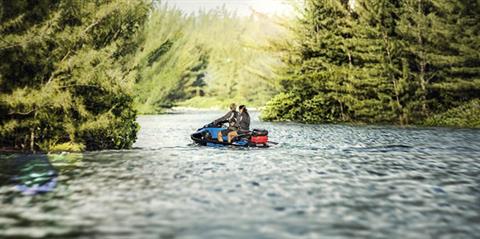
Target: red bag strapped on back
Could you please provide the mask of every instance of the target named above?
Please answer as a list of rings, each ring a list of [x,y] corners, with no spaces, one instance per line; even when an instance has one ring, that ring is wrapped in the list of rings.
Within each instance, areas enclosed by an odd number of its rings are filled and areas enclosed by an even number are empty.
[[[257,144],[266,144],[268,141],[268,136],[252,136],[251,138],[251,142]]]

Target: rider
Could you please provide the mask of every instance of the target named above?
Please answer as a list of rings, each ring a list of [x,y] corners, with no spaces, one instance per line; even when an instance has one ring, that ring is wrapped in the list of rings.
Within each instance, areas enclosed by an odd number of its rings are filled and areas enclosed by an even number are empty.
[[[232,131],[237,130],[236,122],[238,117],[238,113],[236,110],[236,105],[237,104],[234,103],[230,104],[230,111],[222,117],[214,121],[213,124],[215,125],[228,121],[229,125],[229,127],[225,130],[219,131],[217,135],[217,137],[218,141],[223,142],[223,135],[221,134],[227,134]]]
[[[236,124],[238,127],[238,129],[230,132],[228,134],[228,142],[231,143],[232,139],[240,134],[247,133],[249,132],[250,121],[250,117],[246,107],[245,105],[240,105],[239,108],[240,114],[239,112]]]

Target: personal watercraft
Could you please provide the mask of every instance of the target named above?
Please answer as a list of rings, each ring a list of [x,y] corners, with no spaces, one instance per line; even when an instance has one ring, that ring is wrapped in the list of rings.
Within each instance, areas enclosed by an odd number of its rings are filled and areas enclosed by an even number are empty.
[[[226,130],[227,128],[223,126],[223,123],[215,124],[211,123],[204,126],[191,135],[191,139],[196,143],[200,145],[207,146],[229,146],[227,145],[242,147],[269,147],[268,135],[268,131],[263,129],[254,129],[251,131],[241,133],[236,137],[235,137],[231,143],[227,143],[227,135],[223,135],[223,142],[219,141],[217,137],[219,131]]]

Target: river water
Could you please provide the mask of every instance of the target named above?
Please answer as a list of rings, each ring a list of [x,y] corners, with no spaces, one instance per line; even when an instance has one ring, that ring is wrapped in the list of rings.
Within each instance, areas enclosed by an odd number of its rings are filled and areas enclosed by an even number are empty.
[[[65,238],[69,237],[90,238],[332,238],[480,238],[480,131],[468,129],[422,128],[403,128],[388,126],[309,125],[291,123],[267,123],[256,120],[258,114],[253,114],[252,127],[269,129],[271,140],[280,143],[267,149],[213,148],[193,145],[189,136],[195,129],[217,117],[223,112],[202,112],[197,111],[155,116],[140,116],[138,121],[142,127],[133,150],[88,152],[83,154],[35,155],[0,155],[0,238]]]

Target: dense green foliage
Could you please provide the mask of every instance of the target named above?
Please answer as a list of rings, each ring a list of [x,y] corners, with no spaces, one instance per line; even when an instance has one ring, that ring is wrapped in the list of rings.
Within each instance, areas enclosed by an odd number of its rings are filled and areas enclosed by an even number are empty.
[[[294,37],[292,41],[287,43],[277,43],[276,48],[282,51],[285,66],[281,71],[280,81],[284,92],[271,100],[261,116],[267,120],[292,120],[304,122],[391,122],[401,124],[421,124],[426,122],[430,124],[451,125],[464,121],[462,117],[478,115],[480,111],[475,100],[480,97],[480,23],[480,2],[473,0],[452,1],[430,0],[356,0],[352,6],[353,1],[341,0],[307,0],[298,21],[291,27]],[[458,123],[458,125],[480,127],[477,120],[470,123]]]
[[[110,148],[117,149],[130,147],[136,138],[138,127],[135,121],[136,114],[133,108],[132,88],[136,74],[131,60],[136,53],[139,42],[138,33],[149,14],[150,5],[143,1],[113,0],[81,1],[31,0],[0,1],[0,100],[0,147],[47,151],[61,145],[77,150]]]
[[[469,127],[471,128],[480,126],[480,113],[479,115],[480,107],[480,99],[472,100],[472,101],[455,108],[450,109],[443,113],[435,115],[427,119],[423,123],[423,125],[432,126],[462,127]]]
[[[480,2],[476,0],[443,1],[439,0],[306,0],[297,21],[286,25],[289,31],[285,33],[272,17],[254,13],[249,17],[239,17],[223,9],[188,15],[154,1],[104,0],[91,1],[27,0],[10,1],[2,0],[0,4],[0,122],[0,148],[53,151],[58,150],[78,151],[129,148],[137,137],[136,109],[142,113],[155,113],[173,105],[194,106],[224,106],[232,102],[257,107],[269,101],[261,116],[267,120],[292,120],[309,123],[326,122],[361,122],[480,127]],[[279,88],[282,92],[273,98]]]
[[[141,113],[153,113],[161,111],[163,107],[168,107],[180,103],[184,106],[194,106],[199,107],[228,105],[233,101],[250,105],[263,105],[275,92],[274,82],[267,80],[273,78],[272,66],[280,63],[270,52],[262,50],[259,46],[266,45],[269,38],[279,34],[279,28],[270,17],[257,14],[247,17],[238,17],[224,9],[219,9],[190,15],[186,15],[179,11],[161,5],[156,7],[146,25],[143,35],[145,42],[143,49],[137,54],[136,61],[138,68],[136,91],[137,107]]]

